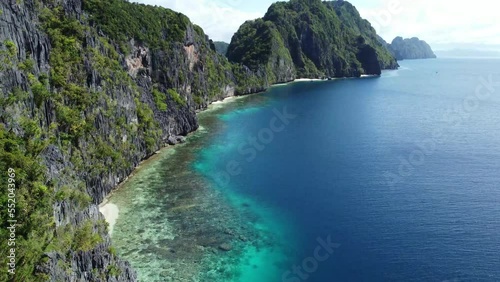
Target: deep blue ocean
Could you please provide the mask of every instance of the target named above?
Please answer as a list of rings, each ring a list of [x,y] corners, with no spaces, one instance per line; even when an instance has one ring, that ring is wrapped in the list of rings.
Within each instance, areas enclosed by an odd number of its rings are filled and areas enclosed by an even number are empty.
[[[191,151],[189,159],[184,153],[187,170],[201,178],[209,189],[216,191],[238,210],[255,215],[253,225],[256,229],[275,234],[266,243],[237,253],[246,260],[233,262],[239,269],[229,278],[211,278],[204,281],[302,281],[319,282],[342,281],[500,281],[500,68],[500,60],[437,59],[400,62],[401,68],[396,71],[385,71],[381,77],[314,82],[299,82],[271,88],[268,92],[221,105],[215,112],[200,115],[201,129],[210,132],[190,142],[198,145],[177,149]],[[114,231],[120,235],[120,218]],[[126,203],[117,201],[118,206],[126,208]]]

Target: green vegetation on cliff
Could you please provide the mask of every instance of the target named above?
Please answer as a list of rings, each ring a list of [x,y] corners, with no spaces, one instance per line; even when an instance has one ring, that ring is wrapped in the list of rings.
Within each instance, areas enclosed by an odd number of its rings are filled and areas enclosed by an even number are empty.
[[[215,41],[214,43],[213,41],[216,50],[218,53],[224,56],[226,56],[228,47],[229,47],[229,43],[219,41]]]
[[[75,244],[87,251],[93,248],[101,241],[101,236],[105,230],[95,232],[91,230],[94,223],[89,221],[86,225],[72,226],[68,225],[56,227],[53,207],[64,202],[71,203],[72,208],[76,211],[84,209],[92,202],[84,183],[76,174],[84,170],[92,173],[99,167],[83,160],[91,157],[100,158],[101,170],[95,173],[99,174],[122,163],[124,159],[116,149],[111,149],[110,140],[96,139],[99,135],[93,125],[97,115],[95,104],[105,96],[86,87],[86,78],[84,67],[87,56],[95,69],[99,69],[98,63],[94,59],[93,49],[83,47],[85,38],[84,33],[90,30],[75,18],[66,16],[61,6],[39,5],[41,28],[48,34],[52,46],[49,72],[35,72],[31,57],[20,63],[16,58],[20,51],[16,45],[15,56],[10,56],[9,68],[5,71],[18,72],[26,79],[27,92],[18,91],[11,97],[7,88],[2,88],[2,111],[0,115],[0,169],[5,172],[11,167],[15,172],[16,221],[16,281],[45,281],[48,276],[35,270],[43,261],[44,253],[57,252],[64,256],[75,250]],[[75,167],[66,167],[59,180],[47,176],[46,156],[47,149],[57,147],[59,148]],[[116,60],[104,67],[111,73],[119,64]],[[2,220],[1,238],[7,238],[6,221]],[[8,281],[5,267],[0,274],[0,280]],[[3,207],[8,200],[4,192],[0,200]],[[7,175],[3,173],[0,178],[1,183],[7,183]],[[34,102],[34,108],[28,109],[22,106]],[[50,120],[46,114],[47,110],[55,114]],[[20,111],[22,118],[16,117],[15,108]],[[2,209],[1,219],[8,218]],[[125,76],[113,76],[114,80]],[[82,142],[89,146],[81,146]],[[61,265],[67,263],[61,260]],[[9,43],[7,50],[11,50]]]
[[[15,255],[17,264],[16,277],[20,281],[38,281],[41,277],[33,277],[35,266],[40,260],[48,244],[54,237],[51,231],[53,227],[52,208],[54,196],[44,177],[45,169],[38,156],[45,145],[42,139],[42,134],[36,123],[25,124],[27,131],[23,136],[18,136],[6,129],[4,125],[0,123],[0,168],[2,172],[0,176],[0,181],[6,188],[8,183],[13,184],[11,192],[15,195],[15,211],[13,219],[8,212],[7,205],[14,203],[9,200],[7,190],[0,194],[0,205],[5,208],[0,211],[1,221],[0,237],[4,243],[0,248],[5,257],[9,254],[11,248],[16,249]],[[10,232],[7,228],[12,226],[6,219],[17,220],[15,230],[16,237],[13,245],[7,245],[7,238],[10,238]],[[7,261],[2,257],[4,267],[0,274],[0,280],[9,282],[9,275],[7,271]],[[11,176],[14,182],[8,182]]]
[[[263,18],[243,24],[233,37],[227,53],[229,59],[234,62],[239,62],[249,66],[252,70],[265,70],[267,76],[283,81],[283,65],[286,70],[285,78],[298,76],[303,77],[331,77],[358,76],[362,74],[380,74],[381,69],[398,67],[396,61],[385,47],[376,40],[376,33],[367,22],[360,18],[359,14],[353,6],[343,1],[323,2],[319,0],[292,0],[288,2],[279,2],[272,4]],[[290,57],[293,63],[288,70]]]
[[[294,80],[293,63],[291,56],[274,24],[268,21],[259,19],[254,21],[248,21],[241,26],[238,32],[234,36],[231,44],[228,50],[228,58],[232,61],[241,63],[253,70],[265,73],[267,81],[271,84],[282,81]]]
[[[180,42],[184,40],[186,29],[190,22],[186,16],[168,9],[141,4],[131,3],[127,1],[119,0],[83,0],[84,8],[91,16],[90,22],[95,24],[97,28],[101,29],[105,34],[123,46],[132,38],[146,44],[151,48],[169,48],[169,42]]]
[[[376,50],[378,60],[382,69],[393,69],[398,67],[396,60],[384,44],[379,41],[375,29],[371,26],[370,22],[362,18],[356,8],[350,3],[346,1],[331,1],[329,2],[325,2],[329,8],[334,10],[342,21],[342,25],[349,29],[357,36],[362,36],[365,42]]]
[[[189,80],[191,89],[195,91],[193,100],[199,107],[206,103],[205,101],[220,98],[226,85],[231,85],[241,90],[236,94],[246,94],[254,91],[243,91],[242,85],[252,85],[252,88],[264,87],[264,81],[257,79],[259,84],[255,83],[255,74],[248,73],[234,76],[233,73],[239,71],[239,66],[229,63],[224,54],[218,54],[214,49],[214,43],[208,38],[200,27],[192,24],[186,16],[166,8],[128,2],[123,0],[83,0],[84,10],[90,14],[90,23],[100,30],[126,53],[130,53],[130,40],[134,39],[136,44],[144,45],[154,52],[156,63],[168,65],[173,63],[168,57],[173,55],[173,49],[184,46],[188,47],[194,44],[197,49],[197,60],[189,70],[165,70],[166,77],[153,77],[155,83],[163,83],[165,87],[173,89],[182,96],[187,96],[191,93],[183,93],[182,89]],[[200,79],[200,72],[207,76],[206,80]],[[177,104],[183,106],[186,102]],[[200,89],[207,90],[201,93]],[[176,96],[170,95],[174,100]]]

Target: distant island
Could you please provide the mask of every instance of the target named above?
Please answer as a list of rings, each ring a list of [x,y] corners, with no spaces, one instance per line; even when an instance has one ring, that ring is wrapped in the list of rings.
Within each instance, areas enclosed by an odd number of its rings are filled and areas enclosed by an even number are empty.
[[[424,41],[416,37],[403,39],[402,37],[398,36],[393,40],[391,44],[387,44],[387,47],[396,58],[397,60],[416,59],[422,59],[437,58],[437,57],[429,45]]]

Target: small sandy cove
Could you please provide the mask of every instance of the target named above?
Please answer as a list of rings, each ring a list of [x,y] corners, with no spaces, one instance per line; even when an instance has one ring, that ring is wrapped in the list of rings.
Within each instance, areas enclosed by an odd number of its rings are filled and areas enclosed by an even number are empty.
[[[104,216],[106,221],[109,225],[109,233],[111,236],[113,229],[113,228],[119,215],[119,210],[117,205],[110,203],[106,201],[99,206],[99,210]]]

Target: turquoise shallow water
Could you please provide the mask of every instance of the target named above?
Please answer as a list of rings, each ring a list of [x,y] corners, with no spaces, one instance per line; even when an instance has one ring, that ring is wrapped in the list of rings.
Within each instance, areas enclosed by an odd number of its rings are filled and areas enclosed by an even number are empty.
[[[341,281],[500,281],[500,188],[500,114],[500,73],[497,60],[439,60],[403,61],[401,70],[384,72],[381,78],[353,79],[322,82],[303,82],[273,88],[268,92],[239,99],[200,114],[201,130],[189,137],[188,143],[165,151],[149,163],[109,200],[121,209],[112,237],[119,253],[137,269],[142,281],[309,281],[318,282]],[[232,250],[226,251],[219,249],[223,243]]]
[[[293,250],[295,232],[288,225],[287,215],[283,214],[269,206],[258,202],[254,198],[239,194],[231,187],[230,182],[222,181],[217,175],[226,171],[219,171],[218,164],[220,157],[231,151],[237,151],[241,141],[241,137],[245,129],[236,130],[226,129],[212,137],[212,144],[198,151],[196,160],[191,167],[197,172],[203,175],[211,189],[216,189],[223,194],[231,206],[239,208],[251,218],[256,218],[255,222],[251,220],[250,228],[255,232],[259,233],[262,237],[257,244],[250,244],[244,243],[241,251],[234,261],[234,256],[225,257],[211,256],[206,260],[217,261],[221,268],[228,270],[234,274],[226,281],[240,281],[244,282],[263,281],[280,281],[282,268],[289,260],[290,255]],[[230,122],[237,118],[250,118],[263,112],[268,104],[265,97],[261,97],[258,102],[265,105],[260,107],[246,105],[254,103],[246,101],[243,108],[236,107],[230,111],[228,106],[221,113],[215,114],[216,118],[225,122]],[[224,281],[221,277],[201,275],[206,279],[213,281]]]

